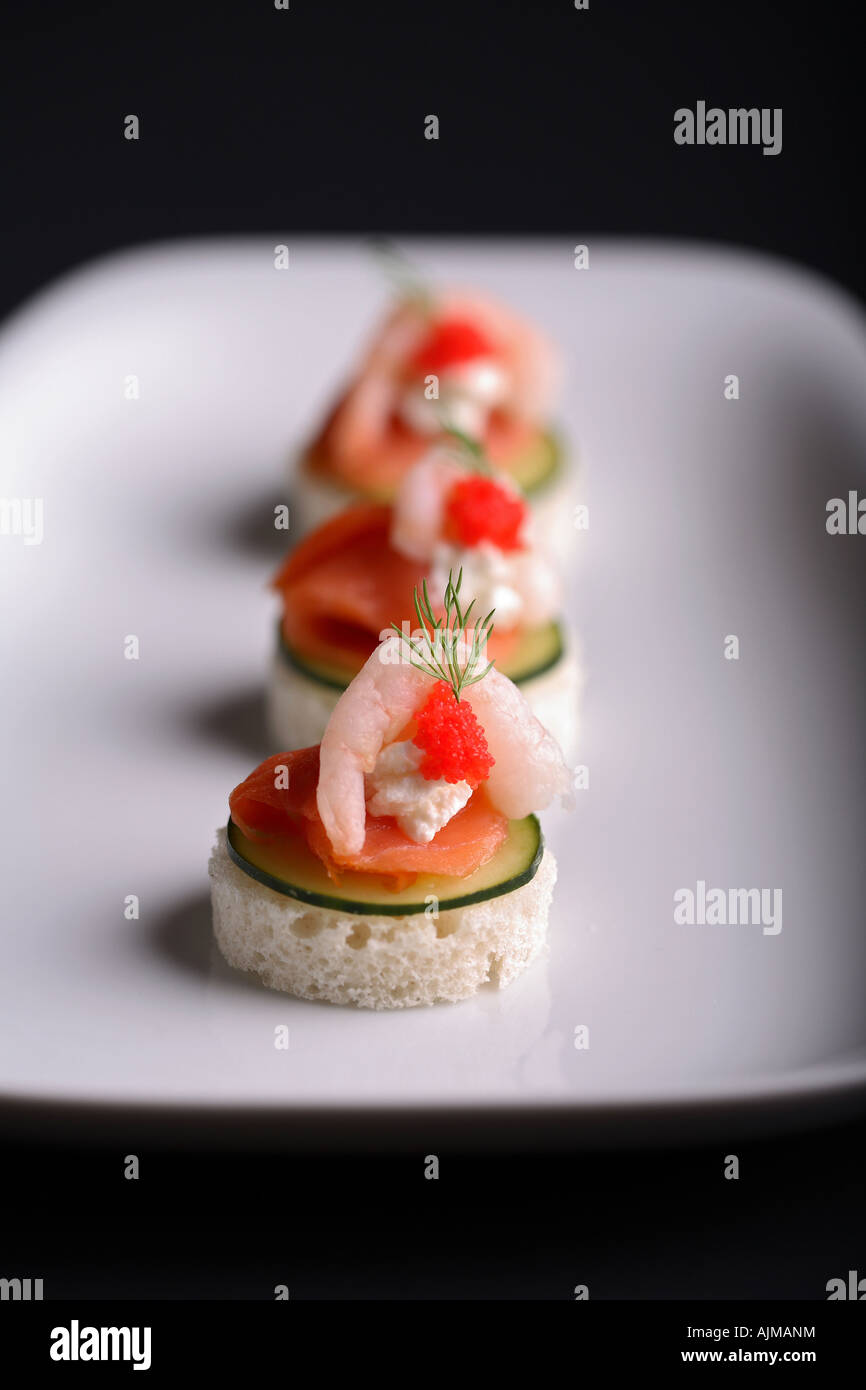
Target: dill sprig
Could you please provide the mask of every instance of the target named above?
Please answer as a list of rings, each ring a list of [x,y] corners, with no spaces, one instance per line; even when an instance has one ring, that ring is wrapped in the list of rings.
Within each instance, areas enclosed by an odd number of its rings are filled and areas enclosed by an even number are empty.
[[[410,664],[429,675],[450,685],[457,701],[466,687],[482,680],[493,666],[492,660],[481,672],[478,667],[493,625],[494,610],[473,630],[472,643],[461,665],[461,647],[466,647],[466,630],[476,599],[471,600],[467,608],[463,610],[459,597],[463,575],[461,567],[455,584],[450,570],[444,596],[444,618],[435,616],[430,600],[426,580],[422,580],[422,594],[414,588],[414,605],[422,636],[410,637],[393,622],[392,627],[411,652]]]
[[[453,457],[460,463],[476,472],[489,475],[493,472],[492,466],[487,456],[483,445],[478,439],[474,438],[447,421],[444,417],[440,417],[442,432],[453,439],[457,447],[450,451]]]
[[[431,317],[433,312],[433,295],[429,286],[424,280],[418,270],[399,248],[385,238],[375,238],[371,243],[372,251],[385,275],[392,285],[398,297],[403,300],[413,302],[425,317]]]

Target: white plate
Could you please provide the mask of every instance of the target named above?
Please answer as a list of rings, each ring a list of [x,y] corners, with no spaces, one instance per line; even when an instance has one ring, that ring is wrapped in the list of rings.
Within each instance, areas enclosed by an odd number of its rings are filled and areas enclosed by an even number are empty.
[[[562,424],[581,444],[590,531],[575,536],[574,616],[583,636],[587,674],[581,759],[591,774],[573,817],[550,815],[546,828],[561,865],[548,958],[510,988],[460,1005],[379,1015],[293,1001],[232,975],[215,956],[208,937],[206,860],[230,790],[258,760],[256,690],[266,671],[275,612],[265,584],[276,551],[269,521],[286,449],[316,422],[381,304],[383,288],[363,247],[345,242],[292,244],[290,270],[275,271],[271,241],[200,242],[132,252],[95,265],[53,287],[7,325],[0,346],[3,496],[44,499],[43,544],[0,536],[5,604],[0,635],[4,753],[0,1092],[7,1107],[150,1107],[215,1115],[400,1116],[410,1110],[477,1119],[479,1108],[520,1122],[551,1116],[572,1139],[607,1132],[646,1137],[665,1116],[681,1120],[837,1113],[860,1103],[866,1087],[864,880],[864,538],[827,535],[825,502],[866,484],[866,359],[862,321],[850,301],[816,278],[756,256],[696,247],[599,242],[580,273],[567,242],[418,244],[411,251],[436,276],[485,286],[536,317],[562,345],[568,369]],[[713,887],[781,889],[783,930],[675,924],[673,893],[700,880]],[[125,895],[140,896],[140,921],[124,919]],[[125,635],[139,636],[140,660],[124,660]],[[739,375],[740,400],[724,399],[726,374]],[[726,635],[739,637],[740,660],[724,659]],[[289,1051],[274,1048],[274,1028],[289,1026]],[[128,375],[139,377],[140,399],[124,398]],[[573,1046],[577,1026],[589,1027],[589,1049]]]

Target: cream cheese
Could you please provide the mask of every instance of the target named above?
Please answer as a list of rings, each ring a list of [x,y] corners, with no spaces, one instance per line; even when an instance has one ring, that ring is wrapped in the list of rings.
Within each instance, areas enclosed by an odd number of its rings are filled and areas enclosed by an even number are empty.
[[[409,427],[421,434],[436,435],[441,432],[443,420],[471,436],[483,435],[489,411],[507,399],[510,387],[509,376],[498,361],[491,358],[477,358],[440,372],[438,379],[438,398],[428,400],[424,386],[413,384],[404,391],[398,407],[402,418]]]
[[[545,622],[556,616],[561,604],[561,586],[557,574],[547,559],[532,548],[505,552],[487,541],[465,548],[441,540],[435,545],[429,584],[431,592],[443,591],[450,572],[456,575],[461,568],[463,573],[462,595],[476,599],[473,614],[479,621],[495,608],[495,628],[505,631],[521,624],[530,625]]]
[[[394,816],[401,831],[416,843],[425,844],[465,806],[472,794],[472,788],[467,782],[449,783],[444,780],[428,780],[418,771],[424,752],[409,740],[389,745],[380,752],[374,770],[366,777],[367,809],[373,815]]]

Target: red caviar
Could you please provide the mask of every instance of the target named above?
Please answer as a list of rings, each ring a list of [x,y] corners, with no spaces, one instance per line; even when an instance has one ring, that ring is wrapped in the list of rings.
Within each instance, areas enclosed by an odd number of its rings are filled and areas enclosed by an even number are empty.
[[[445,536],[463,547],[472,547],[483,541],[488,541],[503,551],[512,551],[522,548],[520,536],[526,517],[526,504],[519,496],[493,479],[479,474],[472,474],[458,480],[451,489],[445,507]]]
[[[457,319],[443,319],[436,322],[411,359],[411,368],[419,373],[438,372],[449,367],[478,358],[495,355],[495,348],[482,332],[470,321]]]
[[[437,681],[429,697],[416,716],[417,729],[412,742],[426,753],[419,770],[426,780],[443,779],[449,783],[468,782],[474,788],[487,778],[494,761],[489,752],[484,732],[467,700],[457,701],[451,686],[443,681]]]

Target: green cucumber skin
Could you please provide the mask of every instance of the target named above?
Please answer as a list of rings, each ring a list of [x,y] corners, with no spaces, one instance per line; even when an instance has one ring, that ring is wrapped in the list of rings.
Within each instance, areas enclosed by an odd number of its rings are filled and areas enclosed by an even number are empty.
[[[304,662],[303,658],[288,645],[283,634],[281,621],[277,621],[277,644],[280,657],[287,665],[308,679],[326,688],[343,692],[354,677],[349,677],[344,683],[321,674],[313,667]],[[560,624],[556,623],[558,642],[548,659],[519,677],[513,679],[518,688],[527,682],[546,673],[559,663],[564,655],[564,646]]]
[[[284,896],[309,905],[357,915],[370,916],[399,916],[426,915],[427,903],[361,903],[355,900],[311,892],[282,880],[250,863],[233,846],[231,836],[233,822],[230,817],[227,823],[226,836],[228,853],[234,864],[249,877]],[[439,901],[438,908],[439,912],[458,909],[505,895],[530,882],[537,872],[544,853],[545,846],[540,824],[535,816],[531,816],[537,831],[537,847],[532,859],[524,870],[494,887]]]
[[[512,678],[514,684],[518,687],[548,672],[563,659],[565,651],[562,630],[560,623],[556,622],[552,625],[556,628],[557,643],[549,658],[517,678]]]
[[[534,500],[559,481],[562,475],[564,466],[564,452],[561,441],[558,435],[549,430],[545,435],[545,440],[551,452],[553,461],[548,471],[539,479],[524,490],[524,494],[530,501]]]
[[[277,637],[278,651],[281,658],[285,663],[308,679],[317,683],[328,689],[343,692],[354,677],[349,675],[345,681],[330,678],[323,675],[313,667],[304,662],[300,655],[293,650],[286,641],[282,631],[282,623],[278,619],[277,626]]]
[[[550,467],[538,479],[522,489],[526,497],[531,500],[538,498],[562,477],[565,466],[565,450],[561,436],[556,430],[550,429],[544,432],[543,438],[551,457]],[[346,507],[359,499],[377,502],[393,502],[392,492],[358,489],[352,488],[331,478],[329,485],[344,495]],[[299,467],[308,466],[313,456],[309,451],[300,456]]]

